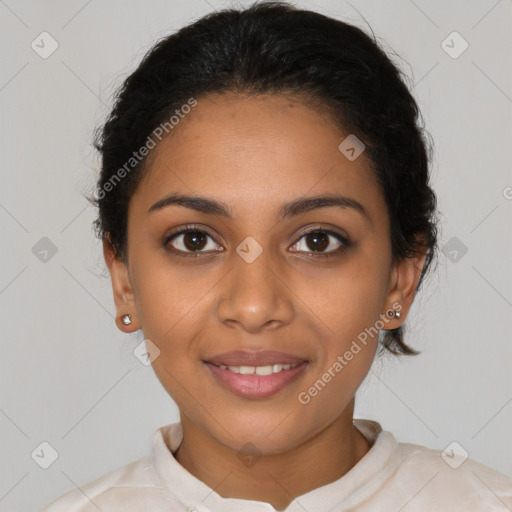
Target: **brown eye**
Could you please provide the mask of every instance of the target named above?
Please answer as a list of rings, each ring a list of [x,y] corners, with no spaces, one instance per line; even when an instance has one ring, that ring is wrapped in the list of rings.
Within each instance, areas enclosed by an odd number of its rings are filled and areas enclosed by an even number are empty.
[[[183,243],[187,250],[193,251],[196,250],[200,250],[204,248],[206,241],[208,235],[204,233],[197,231],[193,231],[183,234]]]
[[[329,245],[329,237],[326,233],[320,232],[315,232],[313,233],[309,233],[305,238],[307,247],[314,251],[318,251],[323,252]]]
[[[327,256],[331,253],[337,253],[346,249],[349,245],[348,239],[336,233],[330,231],[319,229],[315,229],[303,234],[301,238],[293,246],[294,250],[301,252],[311,253],[314,255],[323,256]]]
[[[222,250],[222,248],[216,244],[208,233],[202,230],[194,229],[187,229],[174,234],[165,240],[164,246],[173,252],[178,253],[190,254],[218,250]]]

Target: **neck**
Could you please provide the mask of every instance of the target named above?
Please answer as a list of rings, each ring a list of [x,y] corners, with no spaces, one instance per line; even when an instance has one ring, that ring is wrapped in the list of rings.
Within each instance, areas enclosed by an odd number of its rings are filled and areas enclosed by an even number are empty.
[[[305,442],[285,452],[278,454],[258,454],[258,458],[243,458],[234,450],[220,443],[182,414],[183,439],[174,456],[182,466],[224,498],[236,498],[267,502],[277,510],[284,510],[296,497],[341,478],[346,473],[367,453],[370,447],[368,442],[353,425],[353,400],[351,406],[323,430]]]

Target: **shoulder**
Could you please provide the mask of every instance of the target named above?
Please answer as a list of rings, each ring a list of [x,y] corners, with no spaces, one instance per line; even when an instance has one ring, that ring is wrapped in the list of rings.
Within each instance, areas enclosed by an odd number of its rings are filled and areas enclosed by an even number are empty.
[[[103,475],[86,485],[78,487],[66,493],[38,512],[85,512],[103,510],[116,510],[120,508],[124,510],[137,510],[135,501],[145,499],[149,496],[163,496],[168,493],[161,486],[161,482],[154,468],[152,456],[147,456]]]
[[[433,505],[438,510],[475,510],[504,511],[511,510],[512,504],[512,478],[466,456],[459,455],[450,448],[444,451],[428,448],[424,446],[405,443],[398,443],[397,450],[400,455],[400,463],[393,478],[396,482],[408,487],[411,499],[410,510],[423,510],[432,509]]]

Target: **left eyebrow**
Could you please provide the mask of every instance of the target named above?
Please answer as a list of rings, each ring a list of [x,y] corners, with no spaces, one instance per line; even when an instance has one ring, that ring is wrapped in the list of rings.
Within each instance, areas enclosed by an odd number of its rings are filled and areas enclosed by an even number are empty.
[[[371,219],[368,213],[361,203],[355,199],[340,195],[331,195],[327,196],[323,196],[300,198],[284,205],[283,206],[280,211],[280,218],[285,218],[305,213],[316,209],[328,207],[339,207],[357,212],[367,219],[371,224]]]
[[[340,195],[331,195],[327,196],[305,197],[296,199],[283,205],[278,213],[281,220],[292,216],[296,216],[313,210],[328,207],[338,207],[354,211],[360,214],[364,217],[371,223],[370,216],[362,204],[355,199]],[[216,215],[232,219],[231,209],[224,203],[205,197],[193,196],[178,194],[171,194],[158,201],[149,208],[147,214],[154,211],[160,210],[172,205],[178,205],[210,215]]]

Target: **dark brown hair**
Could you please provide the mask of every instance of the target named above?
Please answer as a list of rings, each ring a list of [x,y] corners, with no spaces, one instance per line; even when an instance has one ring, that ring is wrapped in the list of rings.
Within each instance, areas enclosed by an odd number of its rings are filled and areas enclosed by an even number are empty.
[[[282,2],[256,3],[246,9],[230,9],[214,12],[162,39],[147,53],[138,67],[124,82],[117,94],[115,104],[106,122],[96,133],[95,145],[102,158],[101,175],[96,185],[95,198],[88,198],[100,211],[94,224],[97,236],[110,242],[119,258],[126,261],[128,203],[143,176],[145,159],[133,161],[134,151],[144,146],[150,134],[191,99],[210,93],[241,91],[252,93],[297,93],[325,106],[344,133],[353,133],[366,145],[365,154],[369,157],[387,204],[391,233],[391,244],[394,261],[414,256],[422,245],[427,247],[427,255],[419,283],[419,288],[437,250],[436,196],[429,185],[429,155],[425,138],[426,132],[417,122],[421,114],[416,102],[402,79],[402,75],[376,41],[360,29],[350,24]],[[395,354],[413,354],[418,353],[404,343],[403,327],[385,332],[381,346]]]

